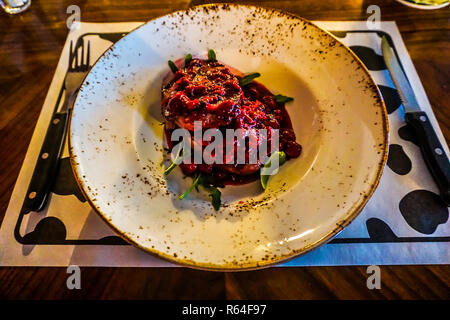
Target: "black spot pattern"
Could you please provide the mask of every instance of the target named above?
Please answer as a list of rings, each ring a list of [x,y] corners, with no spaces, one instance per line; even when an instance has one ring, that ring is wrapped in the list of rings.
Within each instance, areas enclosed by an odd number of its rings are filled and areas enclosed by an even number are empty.
[[[384,100],[388,114],[390,114],[394,112],[400,107],[401,103],[400,97],[399,96],[397,90],[390,87],[385,86],[381,85],[378,85]]]
[[[386,69],[386,66],[382,56],[377,54],[376,54],[374,50],[368,47],[362,46],[350,46],[350,48],[362,61],[366,67],[370,70],[377,71]]]
[[[412,162],[404,151],[402,146],[395,144],[391,144],[389,147],[389,153],[387,163],[387,165],[391,170],[400,175],[404,175],[408,174],[411,170],[412,166]]]
[[[406,125],[401,127],[398,131],[398,135],[404,140],[409,141],[413,143],[418,146],[419,146],[419,142],[416,136],[413,131],[408,124]]]
[[[377,218],[371,218],[366,221],[366,225],[370,238],[375,241],[380,242],[394,242],[398,238],[397,237],[388,225],[383,221]]]
[[[23,239],[23,243],[38,244],[63,244],[66,238],[66,228],[62,221],[55,217],[46,217],[39,221],[33,231],[25,235]]]
[[[100,36],[99,37],[105,40],[107,40],[113,43],[117,42],[119,40],[128,33],[102,33],[98,35]]]
[[[59,195],[75,195],[80,201],[84,202],[86,201],[83,195],[78,186],[76,181],[71,167],[69,158],[61,158],[58,171],[54,184],[52,188],[52,192]]]
[[[432,192],[425,190],[415,190],[403,197],[399,204],[400,211],[406,221],[412,228],[421,233],[426,234],[433,234],[440,223],[441,224],[447,222],[449,214],[446,204],[441,200],[440,196]]]
[[[106,245],[128,245],[128,243],[124,240],[121,238],[117,236],[108,236],[100,239],[99,240],[100,243]]]

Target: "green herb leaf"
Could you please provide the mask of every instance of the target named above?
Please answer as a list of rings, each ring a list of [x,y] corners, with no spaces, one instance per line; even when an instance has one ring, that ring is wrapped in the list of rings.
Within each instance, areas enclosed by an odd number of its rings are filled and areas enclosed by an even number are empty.
[[[254,79],[259,77],[261,76],[259,72],[258,74],[257,72],[255,73],[251,73],[247,75],[246,75],[239,80],[239,83],[241,87],[245,86],[251,83]]]
[[[175,73],[178,71],[178,68],[172,60],[170,60],[169,59],[168,64],[172,72]]]
[[[193,182],[189,188],[181,195],[179,197],[180,200],[183,200],[195,187],[196,189],[201,176],[201,174],[198,174],[193,181]]]
[[[213,62],[217,61],[216,54],[214,50],[213,49],[209,49],[208,54],[208,60]]]
[[[177,164],[182,154],[182,152],[183,148],[180,146],[175,158],[170,166],[164,171],[164,175],[168,175],[178,164]]]
[[[280,94],[276,95],[272,98],[276,101],[274,102],[281,103],[285,103],[290,102],[294,100],[292,97],[285,96]]]
[[[211,199],[211,203],[216,211],[220,209],[221,203],[221,194],[220,190],[216,187],[214,182],[211,176],[204,175],[198,174],[195,178],[192,184],[186,191],[186,192],[179,197],[180,200],[184,199],[194,188],[199,192],[199,186],[203,187],[208,191],[208,195]]]
[[[274,152],[269,158],[266,162],[261,170],[260,177],[261,184],[264,190],[266,189],[268,181],[271,175],[273,168],[271,168],[271,164],[277,156],[278,157],[279,165],[280,166],[284,164],[286,160],[286,156],[285,152],[281,151],[279,152]]]
[[[218,188],[214,187],[212,187],[209,195],[211,198],[211,202],[215,210],[217,211],[220,209],[221,203],[221,193]]]
[[[192,53],[191,55],[190,53],[186,55],[185,60],[185,66],[186,66],[191,62],[192,58]]]
[[[198,185],[204,187],[209,193],[209,197],[211,198],[211,202],[215,210],[217,211],[220,209],[221,203],[221,193],[217,187],[217,183],[213,180],[212,176],[206,175],[202,175],[200,179],[199,180]],[[223,184],[220,186],[224,187]]]

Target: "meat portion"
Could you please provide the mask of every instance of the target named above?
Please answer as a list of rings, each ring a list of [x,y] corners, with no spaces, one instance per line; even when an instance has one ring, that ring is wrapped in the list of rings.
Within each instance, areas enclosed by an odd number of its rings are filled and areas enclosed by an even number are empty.
[[[239,110],[235,107],[240,105],[244,97],[243,91],[239,84],[238,78],[232,74],[228,68],[217,62],[211,62],[193,59],[187,68],[180,69],[174,74],[174,78],[163,89],[162,113],[166,120],[175,122],[178,126],[192,131],[194,121],[202,121],[202,127],[206,129],[230,125]]]
[[[171,149],[170,134],[175,128],[183,128],[194,132],[194,121],[200,121],[204,130],[214,128],[222,131],[224,139],[226,129],[243,129],[248,138],[245,143],[245,164],[226,164],[230,155],[226,155],[224,144],[224,164],[184,164],[180,165],[185,175],[193,175],[198,172],[204,172],[212,175],[217,179],[224,182],[246,182],[258,178],[261,161],[251,165],[248,161],[250,148],[258,147],[261,138],[252,129],[280,129],[279,149],[285,151],[289,158],[299,157],[302,148],[295,140],[295,136],[289,117],[283,104],[275,101],[272,93],[261,84],[255,81],[243,87],[240,86],[239,81],[243,74],[239,71],[218,62],[198,59],[192,59],[188,65],[184,66],[182,60],[177,61],[178,71],[167,76],[162,88],[162,114],[165,120],[166,138]],[[210,142],[204,141],[200,143],[192,141],[192,148],[205,148]],[[232,149],[236,155],[239,141],[235,140]],[[249,142],[256,141],[256,145]],[[270,137],[268,143],[270,145]]]

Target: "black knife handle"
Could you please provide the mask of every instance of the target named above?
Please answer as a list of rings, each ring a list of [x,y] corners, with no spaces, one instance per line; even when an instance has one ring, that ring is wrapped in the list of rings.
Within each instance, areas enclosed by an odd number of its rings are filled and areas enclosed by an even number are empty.
[[[432,126],[428,117],[425,112],[420,111],[420,112],[405,113],[405,121],[411,127],[419,141],[420,148],[424,159],[440,191],[441,199],[450,207],[450,162]]]
[[[44,208],[58,169],[59,159],[63,150],[66,129],[67,125],[68,113],[55,113],[52,118],[46,133],[45,138],[38,157],[24,202],[24,206],[31,211],[39,211]]]

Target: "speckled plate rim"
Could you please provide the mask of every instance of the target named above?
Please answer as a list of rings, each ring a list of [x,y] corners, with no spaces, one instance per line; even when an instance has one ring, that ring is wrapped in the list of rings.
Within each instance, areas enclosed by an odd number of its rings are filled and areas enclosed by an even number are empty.
[[[358,216],[373,194],[377,187],[381,178],[387,160],[389,141],[389,125],[387,111],[384,101],[376,83],[373,78],[368,69],[355,53],[330,32],[321,28],[312,22],[295,14],[289,13],[279,9],[242,4],[218,3],[213,3],[202,5],[194,6],[187,9],[174,11],[163,15],[158,16],[135,28],[105,51],[95,62],[92,66],[91,69],[107,54],[112,51],[119,42],[128,35],[146,25],[150,22],[165,16],[200,8],[216,9],[220,7],[224,8],[228,7],[244,7],[278,12],[283,15],[292,18],[300,20],[323,33],[331,37],[341,46],[346,49],[367,75],[372,85],[371,87],[376,95],[377,102],[381,108],[383,133],[384,137],[382,149],[383,156],[378,164],[378,170],[370,189],[366,193],[360,203],[353,207],[343,219],[338,223],[336,228],[320,239],[300,249],[291,251],[289,254],[281,256],[275,261],[258,264],[255,266],[227,267],[209,263],[201,263],[188,259],[179,259],[160,251],[142,246],[124,233],[109,221],[98,206],[92,201],[87,192],[83,181],[78,172],[78,165],[75,160],[76,156],[74,153],[71,139],[72,123],[72,113],[70,114],[69,121],[68,136],[69,156],[72,169],[76,181],[82,193],[87,201],[97,214],[123,239],[130,244],[150,254],[167,260],[177,265],[200,270],[221,272],[246,271],[256,270],[266,268],[284,263],[321,246],[325,244],[337,235]],[[79,90],[74,101],[74,106],[78,98]],[[84,86],[84,79],[80,89]]]
[[[426,5],[428,4],[413,3],[408,1],[402,0],[395,0],[398,2],[406,6],[417,9],[424,10],[431,10],[440,9],[448,6],[449,4],[450,6],[450,2],[439,4],[434,5],[430,4]]]

